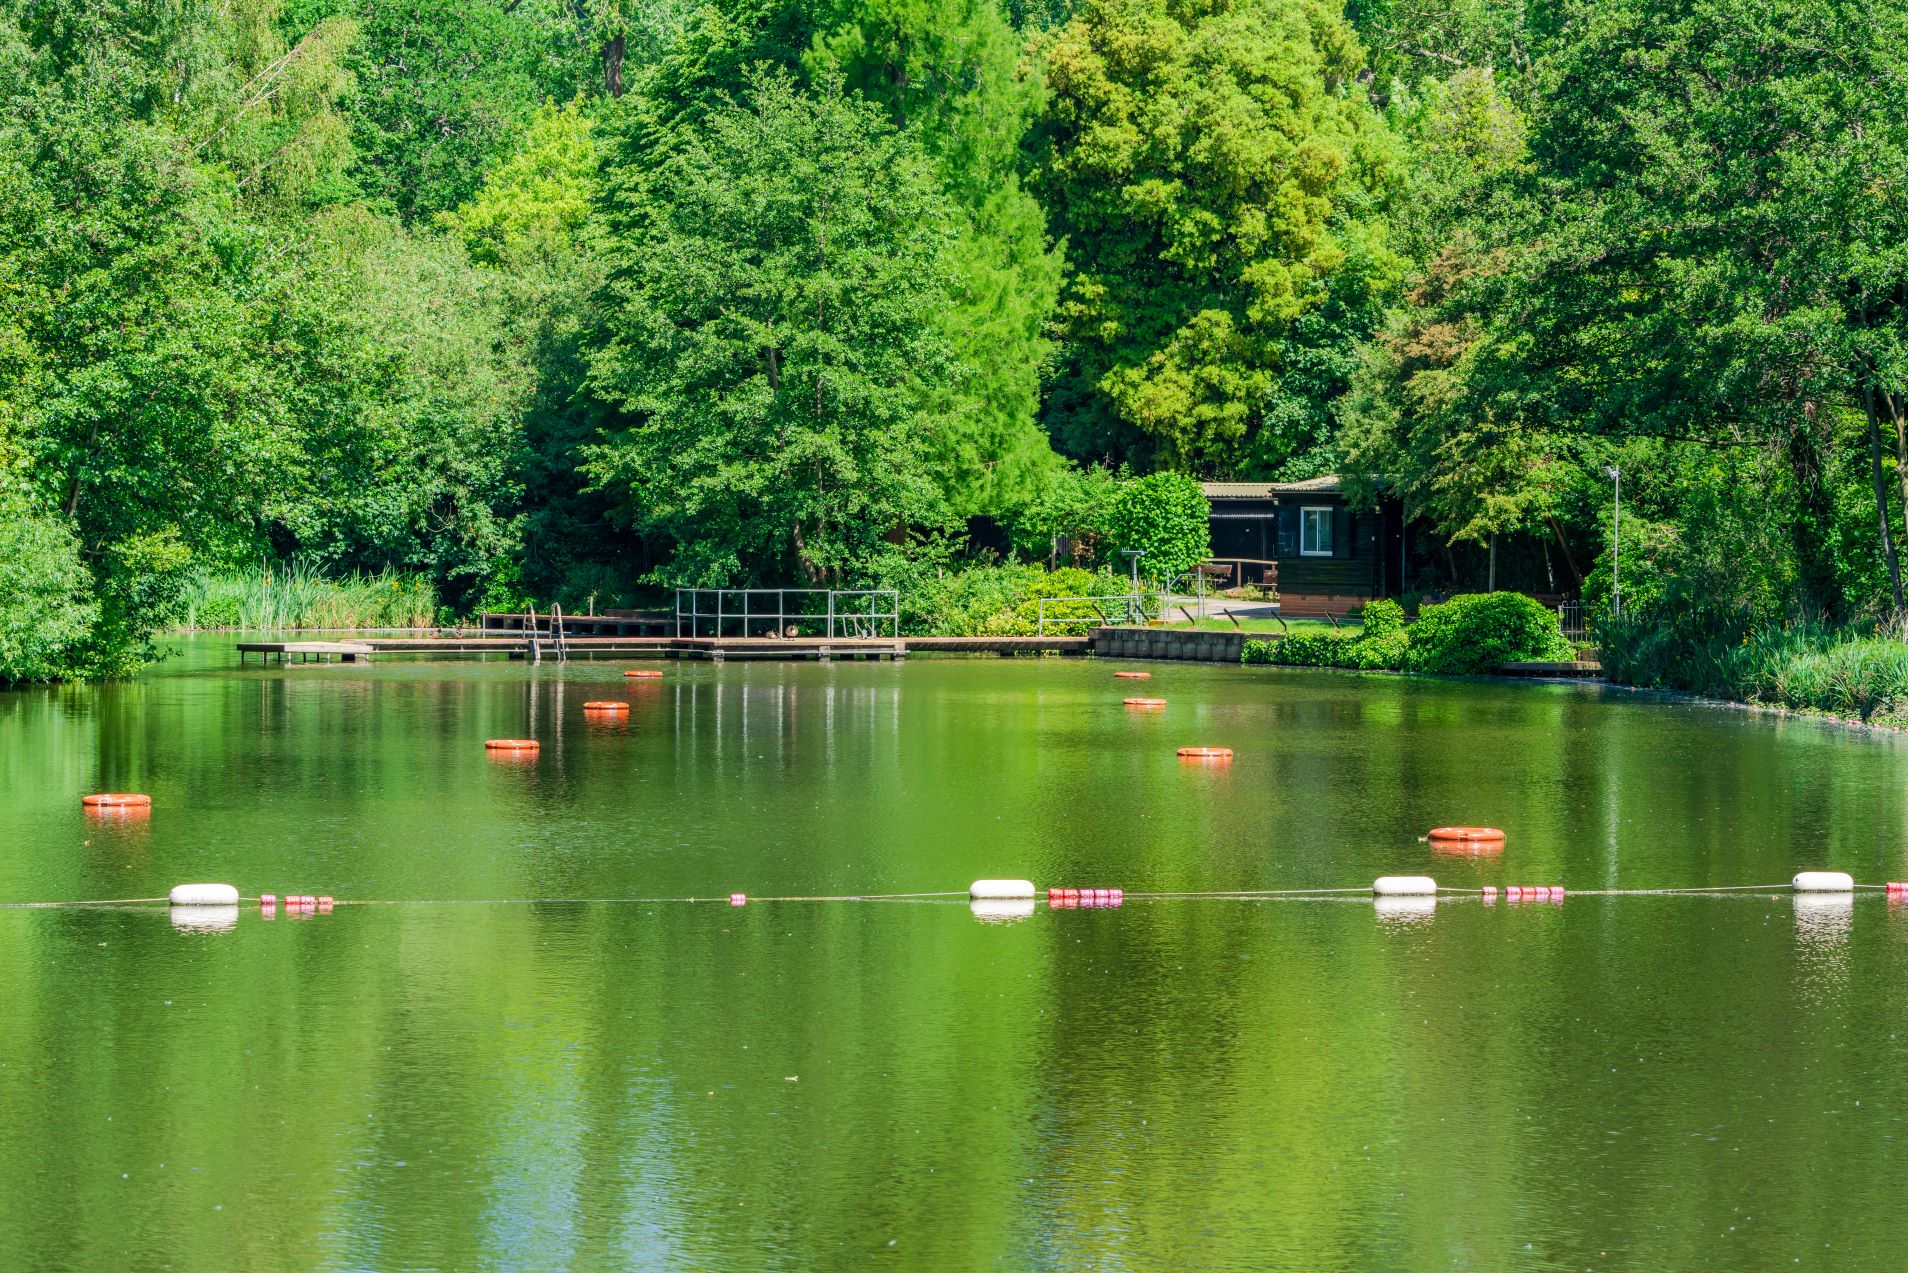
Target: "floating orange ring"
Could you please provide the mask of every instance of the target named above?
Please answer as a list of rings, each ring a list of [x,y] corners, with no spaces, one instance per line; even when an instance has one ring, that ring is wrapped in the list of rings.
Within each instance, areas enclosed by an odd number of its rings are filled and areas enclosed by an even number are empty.
[[[152,803],[150,795],[134,793],[101,793],[85,795],[82,800],[83,807],[90,809],[149,809]]]
[[[1126,679],[1141,680],[1150,679],[1152,673],[1141,671],[1117,671],[1113,674],[1116,679]]]
[[[1502,843],[1506,837],[1502,830],[1494,828],[1459,826],[1438,827],[1430,831],[1427,838],[1432,841],[1443,841],[1449,843],[1477,844],[1484,843]]]
[[[629,703],[625,701],[586,701],[583,705],[584,711],[595,712],[609,712],[614,713],[627,712],[629,708]]]
[[[1177,754],[1180,759],[1219,763],[1229,763],[1233,757],[1233,752],[1230,748],[1198,746],[1179,748]]]
[[[623,674],[626,678],[645,679],[660,679],[663,675],[662,671],[650,669],[626,669]]]
[[[1128,707],[1153,709],[1164,708],[1167,704],[1167,700],[1159,698],[1130,697],[1123,699],[1123,705]]]
[[[536,740],[520,739],[489,739],[484,743],[486,750],[508,752],[531,752],[540,750],[540,742]]]

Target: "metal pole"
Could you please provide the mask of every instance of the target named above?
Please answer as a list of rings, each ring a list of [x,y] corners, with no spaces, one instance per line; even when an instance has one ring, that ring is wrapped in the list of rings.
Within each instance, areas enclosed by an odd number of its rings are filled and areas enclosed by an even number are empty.
[[[1620,576],[1620,511],[1621,489],[1620,466],[1608,466],[1605,473],[1613,479],[1614,487],[1612,570],[1613,591],[1612,600],[1612,617],[1620,617],[1621,609]]]

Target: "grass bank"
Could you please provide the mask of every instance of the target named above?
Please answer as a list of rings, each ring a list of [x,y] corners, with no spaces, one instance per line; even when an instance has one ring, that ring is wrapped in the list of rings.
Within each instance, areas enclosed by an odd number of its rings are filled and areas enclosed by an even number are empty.
[[[330,579],[305,566],[295,564],[252,571],[209,574],[196,578],[186,592],[182,626],[188,630],[234,630],[267,631],[430,627],[438,621],[438,600],[429,579],[422,575],[388,570]]]

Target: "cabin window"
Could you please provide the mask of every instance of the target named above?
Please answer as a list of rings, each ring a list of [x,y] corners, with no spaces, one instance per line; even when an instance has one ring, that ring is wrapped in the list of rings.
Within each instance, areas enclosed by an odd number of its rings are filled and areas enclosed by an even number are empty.
[[[1334,549],[1334,528],[1333,509],[1329,507],[1303,507],[1300,513],[1300,556],[1332,556]]]

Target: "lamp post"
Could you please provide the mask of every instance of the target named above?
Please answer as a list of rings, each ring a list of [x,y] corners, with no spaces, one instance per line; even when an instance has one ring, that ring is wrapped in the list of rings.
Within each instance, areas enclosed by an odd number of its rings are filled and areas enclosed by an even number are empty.
[[[1614,482],[1612,574],[1613,585],[1612,610],[1613,617],[1620,617],[1620,468],[1616,466],[1606,466],[1605,472]]]
[[[1136,621],[1144,625],[1144,611],[1140,601],[1140,588],[1137,570],[1139,558],[1144,555],[1144,550],[1122,550],[1122,554],[1129,558],[1133,602],[1132,607],[1139,611]],[[1164,607],[1162,602],[1162,617],[1164,617]]]

